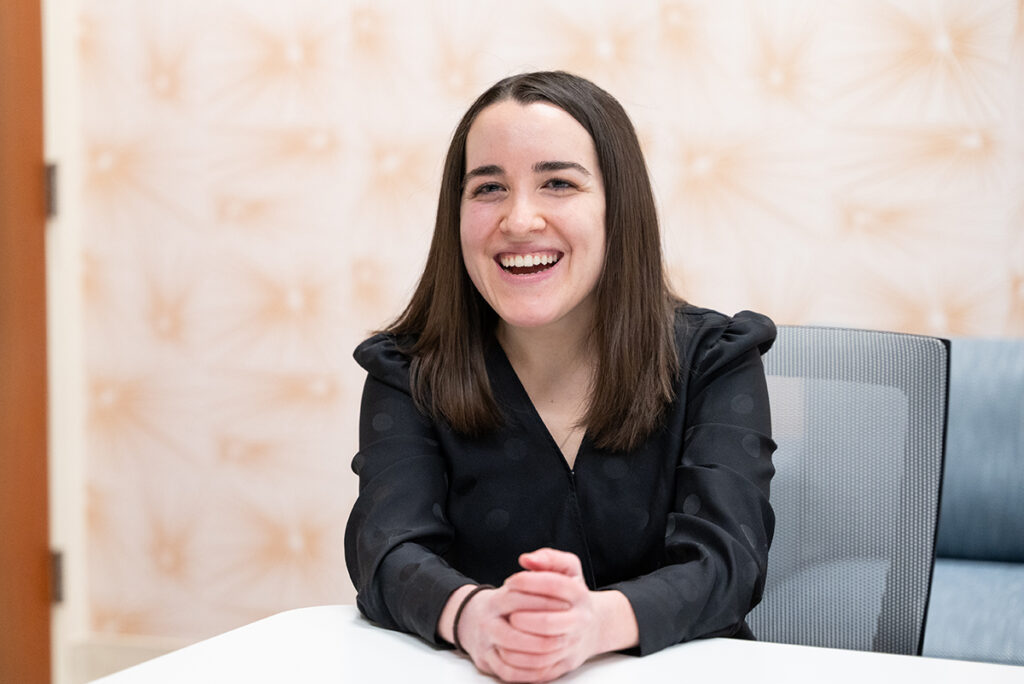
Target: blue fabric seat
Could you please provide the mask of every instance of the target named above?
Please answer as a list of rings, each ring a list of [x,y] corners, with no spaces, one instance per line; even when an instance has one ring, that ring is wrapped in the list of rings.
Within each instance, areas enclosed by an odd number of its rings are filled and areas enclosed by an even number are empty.
[[[924,655],[1024,665],[1024,340],[991,340],[961,338],[952,340],[947,444],[933,581],[923,648]]]
[[[946,558],[938,560],[934,573],[931,602],[925,631],[924,654],[939,657],[1023,664],[1022,647],[1024,639],[1024,564]]]

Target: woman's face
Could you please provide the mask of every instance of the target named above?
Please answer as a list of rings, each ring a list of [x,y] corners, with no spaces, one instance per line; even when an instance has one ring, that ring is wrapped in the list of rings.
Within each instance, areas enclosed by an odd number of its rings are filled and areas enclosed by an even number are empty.
[[[587,131],[565,111],[547,103],[520,104],[509,99],[484,108],[470,128],[466,143],[466,172],[460,210],[460,236],[465,266],[474,285],[507,326],[535,329],[554,324],[589,326],[594,316],[594,290],[602,271],[605,252],[605,192],[594,143]]]

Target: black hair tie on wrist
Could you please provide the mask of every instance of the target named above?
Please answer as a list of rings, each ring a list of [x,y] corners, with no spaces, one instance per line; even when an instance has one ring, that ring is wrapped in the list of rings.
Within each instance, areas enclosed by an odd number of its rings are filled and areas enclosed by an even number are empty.
[[[458,629],[460,620],[464,610],[471,599],[478,593],[484,590],[497,588],[495,586],[487,584],[480,584],[470,591],[461,602],[456,612],[453,623],[453,640],[455,649],[464,653],[466,652],[460,641]]]

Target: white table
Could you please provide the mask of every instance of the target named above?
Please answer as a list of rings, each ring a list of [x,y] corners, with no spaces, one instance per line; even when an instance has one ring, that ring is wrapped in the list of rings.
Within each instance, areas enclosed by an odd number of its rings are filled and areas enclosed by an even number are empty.
[[[436,649],[417,638],[376,627],[361,617],[353,606],[336,605],[299,609],[279,614],[198,643],[101,679],[102,684],[150,684],[166,682],[331,683],[413,682],[420,684],[497,681],[478,673],[467,658],[449,650]],[[1020,667],[724,639],[710,639],[681,644],[642,658],[611,654],[596,659],[557,681],[582,683],[701,682],[752,684],[818,684],[822,682],[860,684],[1024,683],[1024,667]]]

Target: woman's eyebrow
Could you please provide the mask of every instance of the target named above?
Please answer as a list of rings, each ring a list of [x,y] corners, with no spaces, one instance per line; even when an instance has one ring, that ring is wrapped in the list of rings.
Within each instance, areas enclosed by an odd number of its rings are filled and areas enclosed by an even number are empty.
[[[576,170],[588,176],[592,175],[587,169],[578,163],[567,161],[544,161],[533,164],[533,171],[536,173],[541,173],[571,169]]]
[[[535,173],[542,173],[566,170],[571,169],[576,170],[588,176],[592,175],[587,169],[577,162],[565,161],[542,161],[534,164],[532,168]],[[500,165],[489,164],[477,167],[467,172],[462,181],[462,187],[465,187],[471,179],[481,176],[500,176],[505,174],[504,170]]]
[[[501,166],[490,164],[492,165],[482,165],[471,170],[466,173],[462,181],[463,188],[473,177],[484,176],[489,176],[493,175],[497,176],[504,175],[504,170]]]

